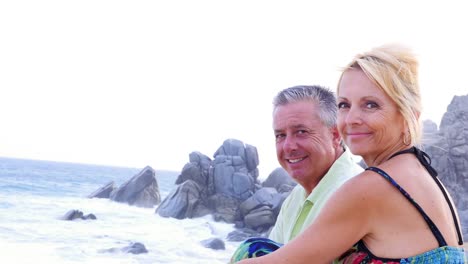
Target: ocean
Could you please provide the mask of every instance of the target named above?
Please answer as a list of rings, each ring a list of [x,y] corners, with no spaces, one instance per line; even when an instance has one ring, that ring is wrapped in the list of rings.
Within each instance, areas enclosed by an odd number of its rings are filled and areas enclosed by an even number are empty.
[[[235,229],[234,225],[215,221],[209,216],[200,218],[179,220],[161,217],[155,213],[155,208],[141,208],[98,198],[90,199],[85,197],[112,180],[118,186],[139,172],[142,168],[129,168],[6,158],[0,158],[0,263],[160,263],[227,263],[239,243],[226,241],[227,234]],[[173,189],[178,172],[158,171],[155,167],[162,200]],[[95,214],[97,220],[82,220],[66,221],[60,219],[71,209],[81,210],[84,214]],[[122,248],[136,242],[144,244],[149,253],[133,254],[108,249]],[[216,237],[224,239],[226,250],[216,250],[204,247],[199,241]]]

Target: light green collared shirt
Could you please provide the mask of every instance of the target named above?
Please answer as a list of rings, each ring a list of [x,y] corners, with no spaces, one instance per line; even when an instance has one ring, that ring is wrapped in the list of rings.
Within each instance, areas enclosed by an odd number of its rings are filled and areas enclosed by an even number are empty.
[[[332,166],[316,187],[312,190],[311,194],[307,196],[305,189],[299,184],[293,189],[283,203],[276,222],[270,233],[269,238],[280,243],[287,243],[307,228],[316,218],[326,202],[331,196],[344,182],[363,171],[363,168],[358,165],[348,150],[346,150],[333,164]]]

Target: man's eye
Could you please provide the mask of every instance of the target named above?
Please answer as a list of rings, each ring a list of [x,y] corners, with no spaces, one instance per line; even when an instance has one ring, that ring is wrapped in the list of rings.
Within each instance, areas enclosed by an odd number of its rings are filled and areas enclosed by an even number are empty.
[[[284,134],[277,134],[275,135],[276,141],[282,140],[280,139],[284,138]]]

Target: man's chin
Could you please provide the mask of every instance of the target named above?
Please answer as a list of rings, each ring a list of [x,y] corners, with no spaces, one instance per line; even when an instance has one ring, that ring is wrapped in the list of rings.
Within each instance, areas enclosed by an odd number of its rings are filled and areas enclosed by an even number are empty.
[[[305,178],[306,178],[305,174],[301,171],[299,171],[295,170],[295,171],[288,172],[291,177],[292,178],[298,183],[304,182]]]

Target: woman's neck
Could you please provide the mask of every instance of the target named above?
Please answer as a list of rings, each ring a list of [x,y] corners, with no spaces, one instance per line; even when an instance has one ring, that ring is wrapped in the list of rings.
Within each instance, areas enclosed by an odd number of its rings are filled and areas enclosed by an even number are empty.
[[[403,144],[398,144],[400,145],[396,145],[377,154],[365,156],[363,156],[363,160],[364,160],[367,166],[378,166],[390,159],[395,153],[399,152],[412,147],[413,146],[407,146]]]

